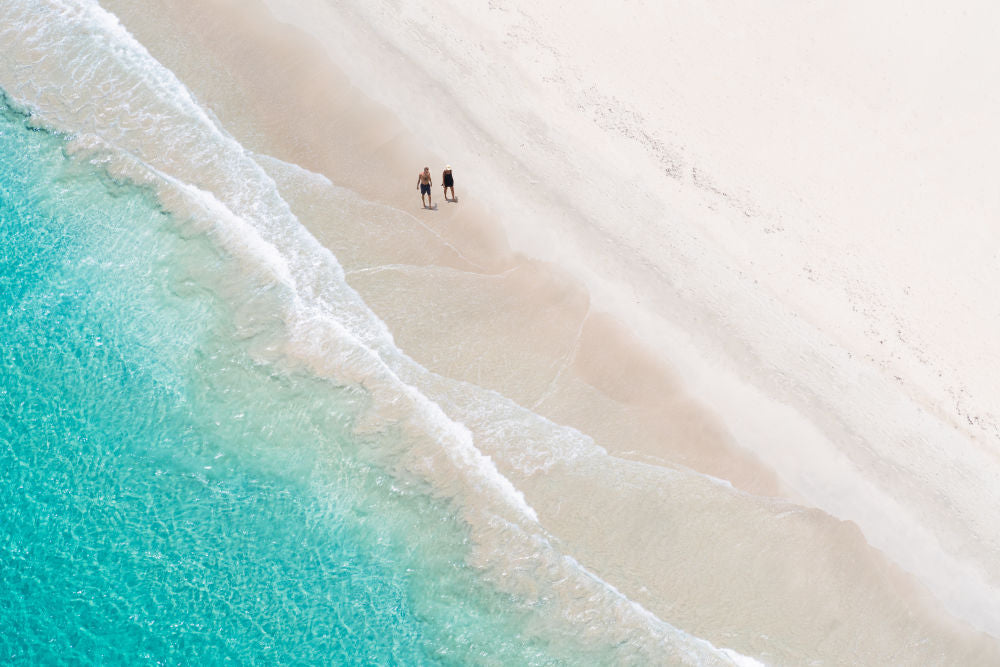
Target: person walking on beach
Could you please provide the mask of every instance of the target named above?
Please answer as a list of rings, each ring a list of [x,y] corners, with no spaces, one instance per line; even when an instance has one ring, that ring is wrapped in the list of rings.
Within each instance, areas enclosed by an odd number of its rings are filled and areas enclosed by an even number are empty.
[[[442,174],[443,195],[446,201],[449,201],[448,195],[448,189],[451,188],[451,199],[450,201],[457,202],[454,190],[454,181],[451,166],[447,164]]]
[[[418,187],[421,193],[421,198],[424,208],[434,208],[431,199],[431,192],[432,180],[429,168],[425,166],[424,170],[418,176]]]

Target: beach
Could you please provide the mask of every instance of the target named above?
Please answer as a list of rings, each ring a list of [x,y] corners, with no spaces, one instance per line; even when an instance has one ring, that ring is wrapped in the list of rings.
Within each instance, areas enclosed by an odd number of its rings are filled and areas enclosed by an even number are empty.
[[[227,357],[289,389],[284,404],[253,393],[256,430],[233,430],[231,457],[263,433],[284,433],[267,415],[316,415],[273,451],[293,452],[336,431],[338,445],[312,445],[308,488],[349,488],[347,472],[324,478],[325,459],[346,456],[382,472],[364,498],[379,509],[359,534],[383,528],[405,556],[381,555],[387,570],[418,572],[403,589],[427,628],[417,661],[491,664],[504,651],[532,650],[514,661],[563,664],[995,664],[1000,658],[999,428],[996,412],[999,314],[987,295],[998,273],[996,134],[969,134],[1000,107],[1000,97],[976,84],[990,78],[989,29],[1000,16],[971,17],[942,7],[819,10],[790,4],[765,15],[717,4],[696,9],[641,3],[586,12],[520,2],[418,6],[302,0],[125,3],[53,3],[47,25],[18,5],[7,22],[1,86],[17,111],[66,138],[67,156],[150,192],[186,240],[215,249],[208,264],[181,246],[159,260],[172,268],[170,295],[212,294],[224,333],[189,343],[219,378],[235,378]],[[498,628],[454,631],[449,613],[479,619],[479,606],[440,611],[471,585],[477,600],[498,598]],[[414,177],[427,164],[434,179],[432,210],[420,207]],[[443,165],[455,166],[457,202],[438,196]],[[408,537],[438,525],[448,556],[434,550],[435,527],[407,550]],[[932,29],[958,48],[914,46]],[[205,374],[240,416],[242,398]],[[443,594],[416,582],[447,580]],[[474,636],[472,653],[459,654],[463,636]]]

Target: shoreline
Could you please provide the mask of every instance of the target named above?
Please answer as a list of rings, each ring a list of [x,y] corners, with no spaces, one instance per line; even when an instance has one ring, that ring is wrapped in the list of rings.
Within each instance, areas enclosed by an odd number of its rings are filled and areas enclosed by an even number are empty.
[[[773,472],[735,444],[722,423],[686,391],[680,380],[652,353],[638,351],[637,340],[612,316],[591,312],[593,300],[579,282],[551,264],[526,258],[509,249],[501,223],[463,187],[459,170],[459,205],[441,205],[436,212],[416,210],[416,191],[409,189],[421,164],[419,143],[389,112],[368,100],[308,40],[292,41],[293,29],[270,26],[231,1],[209,9],[167,10],[146,25],[161,31],[168,16],[180,33],[201,38],[201,51],[157,53],[186,84],[201,83],[195,94],[243,144],[253,150],[325,175],[336,185],[346,185],[368,200],[411,215],[382,224],[383,233],[350,264],[353,239],[344,239],[312,217],[322,204],[305,193],[289,202],[312,234],[341,260],[352,284],[391,329],[401,349],[427,368],[495,390],[559,422],[580,427],[617,456],[684,466],[717,477],[753,494],[794,497]],[[467,281],[460,289],[440,289],[433,280],[408,292],[410,305],[419,312],[450,314],[433,328],[409,313],[392,310],[402,288],[412,287],[415,272],[392,270],[393,263],[442,270]],[[247,59],[244,45],[212,40],[212,35],[231,28],[232,17],[240,16],[236,34],[259,46],[260,60]],[[466,338],[474,341],[469,358],[450,359],[449,351]],[[200,70],[202,53],[227,66],[217,75]],[[400,221],[409,225],[397,243],[384,241]],[[480,310],[469,309],[468,294],[486,295]],[[139,23],[127,26],[145,45],[155,44],[157,39],[137,32]],[[546,371],[527,383],[522,375],[525,367]],[[247,104],[253,99],[282,99],[281,104]],[[543,331],[529,328],[542,320],[554,323]],[[445,161],[433,156],[432,173]],[[672,449],[660,449],[665,441],[678,445]],[[379,184],[400,184],[386,192]],[[343,136],[354,137],[353,144],[339,141]],[[624,425],[639,423],[631,433]]]
[[[224,66],[229,85],[210,80],[197,92],[203,103],[224,120],[224,126],[253,150],[318,173],[372,201],[410,214],[432,232],[419,234],[419,243],[446,246],[430,249],[413,244],[412,235],[395,247],[390,228],[367,253],[385,256],[385,264],[437,265],[466,273],[472,283],[488,281],[505,310],[491,313],[488,303],[478,312],[461,312],[447,294],[424,294],[427,309],[449,312],[455,320],[443,327],[445,333],[471,330],[473,340],[487,341],[466,364],[443,362],[447,350],[460,342],[436,332],[406,331],[407,319],[392,311],[392,287],[365,286],[372,280],[352,273],[350,241],[339,238],[308,197],[300,205],[301,219],[311,233],[340,259],[351,283],[393,331],[404,351],[430,370],[493,389],[542,414],[586,432],[597,432],[599,443],[618,455],[685,466],[728,481],[748,492],[765,495],[790,495],[771,472],[736,444],[709,408],[690,396],[670,369],[608,313],[592,311],[587,289],[567,272],[545,261],[534,260],[510,249],[502,223],[458,181],[458,204],[439,202],[437,211],[420,210],[416,190],[409,190],[422,163],[445,163],[436,157],[418,159],[419,144],[386,110],[362,95],[322,54],[317,45],[288,26],[279,34],[261,5],[254,10],[222,0],[215,8],[160,13],[158,20],[172,20]],[[201,63],[194,52],[169,54],[182,80],[199,80]],[[548,318],[560,325],[533,336],[528,324]],[[225,26],[241,35],[234,43],[210,38]],[[262,58],[251,66],[243,45],[253,39]],[[625,437],[606,427],[610,424],[640,423]],[[516,372],[506,372],[512,353],[537,363],[516,365]],[[525,384],[522,371],[541,367],[540,378]],[[284,101],[277,105],[250,103],[269,95]],[[522,328],[513,331],[501,321],[520,318]],[[568,376],[561,391],[552,391],[556,378]],[[611,413],[614,417],[593,419],[593,409]],[[574,410],[571,403],[590,398],[590,405]],[[288,109],[294,109],[295,123],[288,124]],[[587,397],[589,386],[600,395]]]

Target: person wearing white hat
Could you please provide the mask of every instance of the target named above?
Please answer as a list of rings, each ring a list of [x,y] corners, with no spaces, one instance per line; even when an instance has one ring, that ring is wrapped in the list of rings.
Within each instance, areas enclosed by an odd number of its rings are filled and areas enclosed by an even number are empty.
[[[454,191],[454,182],[451,165],[446,165],[442,175],[442,183],[445,200],[448,201],[457,202],[457,198]],[[448,198],[448,189],[451,188],[451,199]]]

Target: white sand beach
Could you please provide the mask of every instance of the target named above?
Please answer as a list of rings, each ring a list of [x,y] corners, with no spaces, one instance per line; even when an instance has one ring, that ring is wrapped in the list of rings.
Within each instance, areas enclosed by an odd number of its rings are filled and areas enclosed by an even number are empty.
[[[619,6],[505,1],[424,5],[383,1],[292,0],[129,3],[101,1],[267,169],[297,218],[338,258],[352,287],[387,325],[398,348],[435,375],[487,389],[554,423],[574,428],[608,454],[601,466],[577,465],[554,444],[538,465],[523,464],[516,441],[469,421],[477,445],[522,494],[563,552],[672,627],[767,664],[994,664],[1000,655],[1000,364],[1000,312],[990,289],[1000,278],[1000,130],[994,37],[1000,12],[986,3],[963,10],[944,3],[817,6],[787,2],[761,9],[716,2],[669,6],[644,0]],[[435,210],[421,208],[414,181],[425,164],[432,170]],[[445,202],[438,183],[445,163],[455,168],[457,203]],[[437,400],[452,417],[475,413],[443,388]]]

